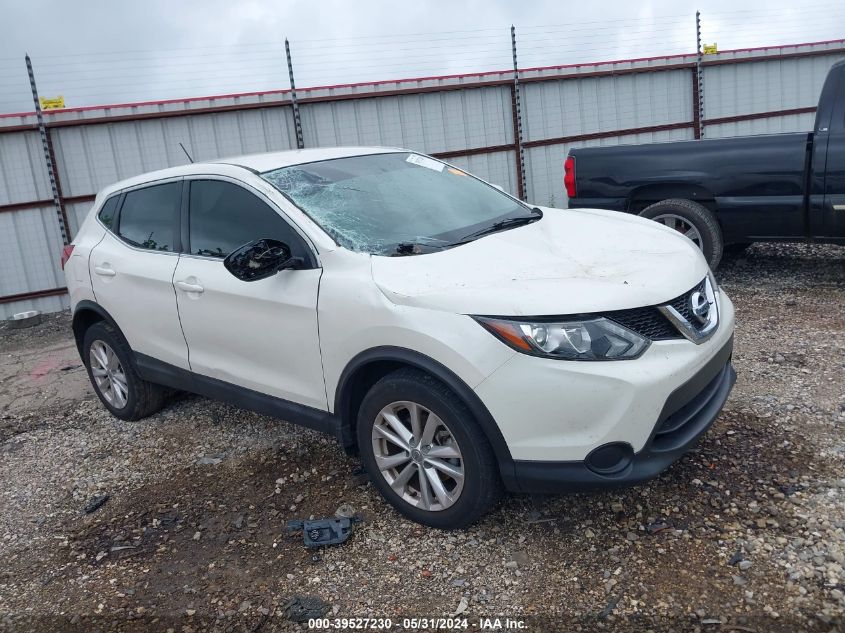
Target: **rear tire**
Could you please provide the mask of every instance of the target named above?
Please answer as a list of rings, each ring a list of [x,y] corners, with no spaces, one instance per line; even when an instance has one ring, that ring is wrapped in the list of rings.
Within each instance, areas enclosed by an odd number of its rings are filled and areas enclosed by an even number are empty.
[[[387,501],[402,514],[416,522],[441,529],[462,528],[480,519],[496,505],[502,490],[496,458],[487,438],[478,426],[465,404],[445,385],[424,372],[408,368],[394,371],[377,382],[364,397],[358,413],[357,436],[361,459],[372,481]]]
[[[722,257],[724,245],[721,230],[712,212],[698,203],[683,199],[667,199],[646,207],[639,215],[677,228],[680,232],[697,237],[698,241],[697,245],[703,253],[711,269],[716,269]]]
[[[95,392],[105,407],[114,415],[120,419],[130,421],[138,420],[159,411],[164,404],[167,391],[164,387],[142,380],[135,369],[133,353],[128,343],[120,332],[107,322],[101,321],[94,324],[86,330],[82,347],[82,357]]]

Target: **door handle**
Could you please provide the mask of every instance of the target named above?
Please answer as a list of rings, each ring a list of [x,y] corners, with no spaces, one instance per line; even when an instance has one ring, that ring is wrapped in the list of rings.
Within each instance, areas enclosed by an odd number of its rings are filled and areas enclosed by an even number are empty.
[[[175,284],[178,288],[186,292],[202,293],[204,290],[203,286],[198,284],[194,284],[183,281],[176,281]]]
[[[107,265],[103,266],[94,266],[94,272],[98,275],[108,277],[113,277],[117,274],[112,268]]]

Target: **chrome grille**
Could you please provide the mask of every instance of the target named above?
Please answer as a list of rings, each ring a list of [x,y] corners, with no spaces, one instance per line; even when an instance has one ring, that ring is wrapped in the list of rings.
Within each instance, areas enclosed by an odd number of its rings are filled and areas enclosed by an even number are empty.
[[[713,284],[707,276],[701,282],[688,292],[668,303],[656,307],[685,338],[696,344],[701,344],[708,340],[717,330],[719,322],[719,311],[717,297],[718,287]]]
[[[692,321],[692,316],[689,298],[692,293],[697,291],[703,293],[705,290],[705,279],[702,279],[702,281],[690,290],[669,302],[666,304],[671,306],[688,321]]]
[[[605,316],[634,332],[653,341],[658,340],[667,340],[684,338],[673,324],[654,307],[645,307],[605,313]]]
[[[666,303],[658,306],[653,306],[608,312],[603,315],[636,333],[652,341],[667,340],[674,340],[687,338],[679,328],[667,315],[666,307],[671,307],[684,319],[690,323],[694,323],[690,302],[690,296],[695,292],[705,293],[707,284],[707,278],[705,278],[695,286],[686,292]]]

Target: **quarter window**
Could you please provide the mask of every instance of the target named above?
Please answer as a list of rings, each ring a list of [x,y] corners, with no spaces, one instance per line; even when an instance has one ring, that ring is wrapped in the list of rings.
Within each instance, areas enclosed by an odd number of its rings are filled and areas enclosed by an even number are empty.
[[[101,222],[107,227],[111,229],[113,228],[113,224],[119,198],[120,197],[116,195],[107,199],[103,205],[98,215]]]
[[[181,189],[181,182],[173,182],[135,190],[128,192],[121,208],[118,225],[118,234],[127,242],[138,247],[153,250],[171,252],[175,250],[176,230],[180,205]]]
[[[190,221],[189,236],[191,254],[223,258],[239,247],[257,239],[270,238],[287,243],[293,255],[308,259],[307,246],[293,228],[272,208],[244,188],[228,182],[212,180],[193,180],[190,185]]]

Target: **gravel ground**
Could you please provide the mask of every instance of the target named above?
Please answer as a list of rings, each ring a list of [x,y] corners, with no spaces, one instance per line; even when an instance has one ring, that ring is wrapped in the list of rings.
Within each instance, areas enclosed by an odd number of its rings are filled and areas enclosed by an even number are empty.
[[[384,616],[401,625],[403,616],[447,616],[458,613],[477,631],[482,617],[522,618],[531,630],[845,631],[845,380],[845,249],[827,246],[755,245],[742,256],[726,259],[717,276],[738,307],[735,364],[740,377],[725,410],[698,447],[654,482],[631,489],[554,497],[507,496],[495,513],[467,531],[443,532],[416,525],[395,515],[371,486],[354,475],[356,464],[328,437],[192,395],[176,396],[161,413],[134,424],[112,418],[94,397],[71,340],[67,315],[51,316],[33,330],[0,330],[0,630],[270,630],[308,628],[291,622],[290,600],[311,596],[323,602],[329,617]],[[345,544],[313,552],[283,529],[288,519],[332,516],[341,504],[350,504],[364,519]],[[87,515],[85,505],[108,494],[103,506]]]

